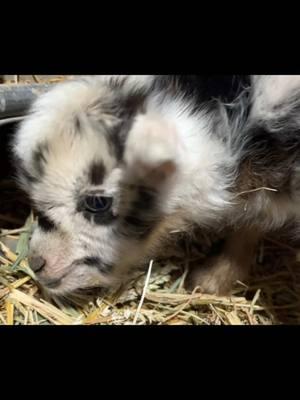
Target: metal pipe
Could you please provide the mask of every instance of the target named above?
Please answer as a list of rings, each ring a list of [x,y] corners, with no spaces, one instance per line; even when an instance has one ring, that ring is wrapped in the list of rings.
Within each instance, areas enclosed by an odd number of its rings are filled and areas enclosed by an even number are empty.
[[[28,84],[24,85],[2,84],[0,86],[0,120],[2,119],[14,117],[20,117],[26,115],[27,111],[34,100],[41,94],[49,90],[54,84]]]

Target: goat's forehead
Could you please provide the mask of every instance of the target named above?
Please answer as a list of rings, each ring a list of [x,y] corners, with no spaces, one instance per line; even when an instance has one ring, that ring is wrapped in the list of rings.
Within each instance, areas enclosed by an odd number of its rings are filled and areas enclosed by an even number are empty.
[[[78,86],[78,82],[73,84],[64,86],[43,95],[34,105],[31,113],[26,119],[20,127],[17,133],[15,141],[15,149],[23,159],[30,158],[32,152],[38,144],[44,141],[51,141],[52,145],[56,141],[61,145],[69,146],[70,142],[74,144],[84,142],[87,136],[91,140],[92,138],[101,140],[105,133],[112,138],[116,132],[128,127],[134,116],[142,109],[145,96],[142,92],[127,93],[122,95],[117,91],[113,92],[109,89],[100,88],[95,92],[93,87],[89,86]],[[97,131],[98,135],[92,135]]]
[[[14,153],[18,160],[21,184],[26,187],[45,179],[46,174],[48,180],[52,178],[53,187],[56,179],[60,182],[68,178],[69,182],[89,171],[90,176],[97,181],[102,174],[100,164],[107,171],[112,170],[122,159],[127,135],[138,112],[142,112],[146,98],[145,90],[134,81],[126,86],[119,82],[109,85],[94,79],[92,81],[86,80],[69,82],[53,89],[38,99],[33,106],[30,114],[18,129],[14,142]]]
[[[42,180],[47,176],[56,179],[63,177],[71,179],[82,177],[84,175],[88,175],[91,181],[95,181],[95,184],[105,172],[111,170],[116,165],[116,155],[113,149],[106,133],[101,126],[95,127],[91,126],[85,119],[77,116],[75,121],[62,123],[60,129],[55,131],[52,136],[44,135],[42,130],[40,137],[35,141],[31,141],[30,146],[25,154],[19,147],[19,156],[25,170],[38,180]]]

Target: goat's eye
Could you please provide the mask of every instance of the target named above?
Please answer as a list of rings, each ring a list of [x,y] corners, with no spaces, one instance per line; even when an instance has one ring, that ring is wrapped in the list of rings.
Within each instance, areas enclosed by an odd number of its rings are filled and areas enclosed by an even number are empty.
[[[87,211],[93,213],[102,213],[106,212],[110,210],[113,202],[113,200],[111,197],[107,197],[96,195],[87,195],[84,201],[84,206],[86,210]]]

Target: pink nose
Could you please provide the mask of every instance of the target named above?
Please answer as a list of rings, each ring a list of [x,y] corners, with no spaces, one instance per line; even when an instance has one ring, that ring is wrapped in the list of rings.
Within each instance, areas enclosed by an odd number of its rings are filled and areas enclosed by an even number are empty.
[[[39,272],[44,268],[46,264],[46,260],[43,257],[39,256],[30,256],[29,258],[29,262],[31,269],[35,272]]]

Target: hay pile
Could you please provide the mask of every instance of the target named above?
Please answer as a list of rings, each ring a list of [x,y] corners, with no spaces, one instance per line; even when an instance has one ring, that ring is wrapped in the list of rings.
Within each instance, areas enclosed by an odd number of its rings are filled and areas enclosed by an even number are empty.
[[[2,74],[0,83],[9,84],[22,84],[43,83],[57,83],[62,81],[66,79],[68,76],[48,75],[42,76],[44,75],[3,75]]]
[[[183,233],[177,235],[169,249],[170,257],[163,260],[152,260],[149,266],[143,271],[137,271],[128,287],[112,294],[96,297],[86,302],[63,303],[58,300],[50,302],[44,298],[34,280],[26,259],[29,238],[34,222],[30,215],[24,228],[13,230],[3,230],[0,235],[0,324],[17,325],[35,324],[39,325],[48,324],[66,325],[81,324],[89,325],[94,324],[124,325],[131,324],[210,325],[259,325],[283,323],[296,324],[300,323],[300,267],[295,259],[296,250],[283,242],[278,244],[274,239],[266,239],[261,245],[250,283],[238,283],[234,294],[230,297],[219,297],[202,294],[198,292],[188,293],[184,290],[183,285],[189,262],[197,260],[201,263],[205,257],[205,253],[200,251],[200,247],[208,249],[212,244],[209,238],[195,238]]]
[[[35,222],[21,193],[17,191],[12,180],[8,177],[0,181],[0,324],[11,325],[74,325],[78,324],[91,325],[103,324],[112,325],[148,324],[187,325],[251,325],[300,324],[300,266],[297,260],[299,243],[290,243],[287,235],[268,237],[261,243],[249,282],[238,282],[232,297],[219,297],[203,294],[198,292],[188,293],[183,289],[189,263],[202,263],[216,239],[213,234],[194,231],[193,235],[182,232],[173,233],[164,251],[165,257],[154,259],[142,270],[137,271],[128,286],[113,293],[97,296],[85,302],[75,301],[63,303],[58,299],[51,301],[44,297],[34,279],[34,275],[30,269],[26,260],[29,238]],[[25,225],[21,224],[27,218]]]

